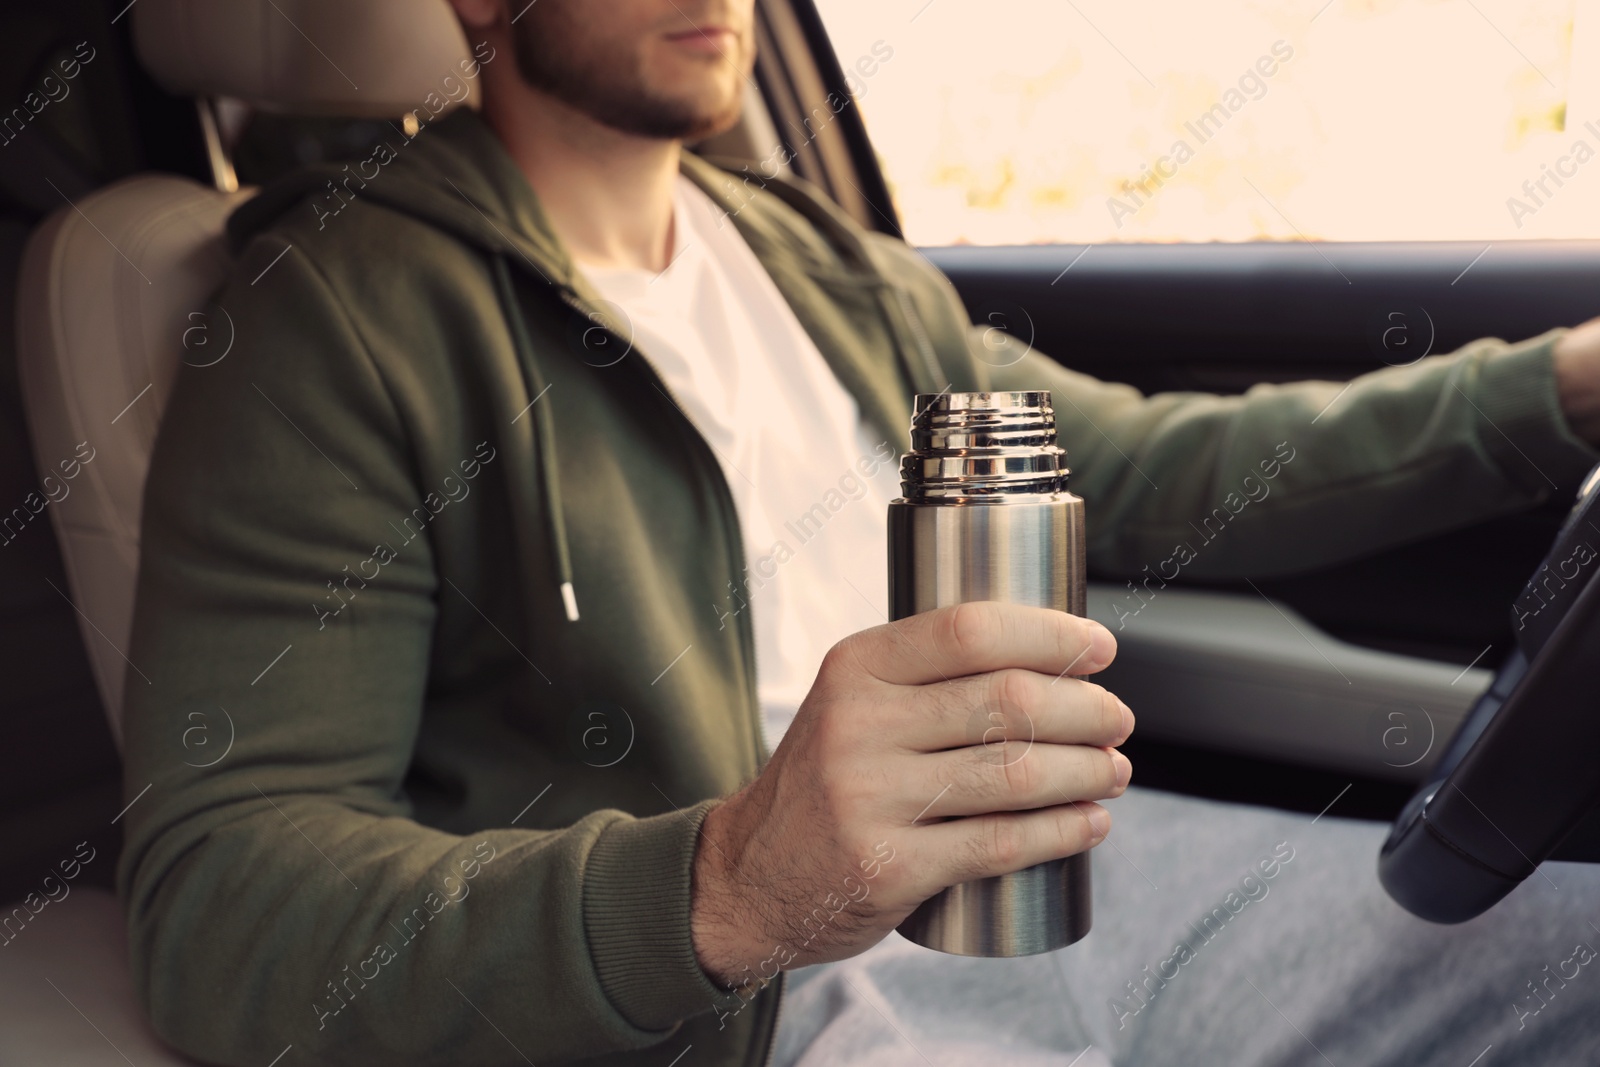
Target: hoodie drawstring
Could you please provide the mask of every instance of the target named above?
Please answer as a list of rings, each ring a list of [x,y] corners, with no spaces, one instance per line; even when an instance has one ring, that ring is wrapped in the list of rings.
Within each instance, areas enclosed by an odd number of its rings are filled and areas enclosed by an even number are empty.
[[[579,619],[566,526],[561,500],[553,423],[538,404],[549,387],[542,379],[525,319],[515,295],[510,271],[503,254],[495,254],[493,258],[493,270],[499,297],[503,306],[518,359],[534,397],[526,410],[533,420],[541,488],[544,495],[548,539],[551,546],[556,577],[567,619],[574,622]]]

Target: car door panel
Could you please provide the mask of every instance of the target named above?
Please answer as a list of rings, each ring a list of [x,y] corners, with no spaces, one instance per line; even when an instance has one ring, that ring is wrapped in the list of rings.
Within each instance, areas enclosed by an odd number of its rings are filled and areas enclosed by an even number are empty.
[[[1119,586],[1090,583],[1088,613],[1118,635],[1117,660],[1097,678],[1135,709],[1140,739],[1281,759],[1370,779],[1415,783],[1422,780],[1443,747],[1492,678],[1491,671],[1364,648],[1332,637],[1290,607],[1258,594],[1170,588],[1159,590],[1133,614],[1115,610],[1126,597]]]
[[[974,321],[1001,328],[1075,369],[1154,392],[1168,389],[1237,392],[1257,382],[1320,378],[1338,380],[1451,350],[1482,336],[1518,339],[1585,320],[1600,310],[1594,279],[1600,278],[1600,242],[1574,241],[1485,246],[1457,243],[1041,246],[1002,248],[954,247],[922,250],[951,278]],[[1139,710],[1142,742],[1220,752],[1348,774],[1368,783],[1416,780],[1431,759],[1410,763],[1421,744],[1435,756],[1510,647],[1509,604],[1550,543],[1568,502],[1554,499],[1549,505],[1306,574],[1243,585],[1175,583],[1121,632],[1122,652],[1104,680]],[[1101,613],[1120,592],[1121,582],[1096,587]],[[1172,783],[1169,761],[1158,761],[1155,782]]]

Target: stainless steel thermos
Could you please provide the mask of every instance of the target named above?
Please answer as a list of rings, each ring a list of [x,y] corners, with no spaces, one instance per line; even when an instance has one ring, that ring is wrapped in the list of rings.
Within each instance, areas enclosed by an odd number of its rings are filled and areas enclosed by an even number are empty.
[[[1000,601],[1048,607],[1081,615],[1085,613],[1084,501],[1067,490],[1063,450],[1057,446],[1055,417],[1048,391],[918,394],[911,426],[912,450],[901,460],[902,497],[889,504],[889,598],[892,619],[966,601]],[[1091,925],[1090,858],[1083,853],[1016,872],[953,886],[925,901],[897,929],[908,939],[935,950],[968,956],[1007,957],[1048,952],[1085,937]],[[974,743],[992,740],[986,731],[975,729]]]

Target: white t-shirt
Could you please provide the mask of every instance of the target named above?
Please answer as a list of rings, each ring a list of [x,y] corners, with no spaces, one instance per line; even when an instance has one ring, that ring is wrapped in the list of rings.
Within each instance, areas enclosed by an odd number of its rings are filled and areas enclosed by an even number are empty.
[[[743,584],[702,607],[734,623],[737,612],[753,612],[758,690],[768,747],[775,747],[810,688],[824,652],[840,638],[887,620],[887,503],[898,494],[898,451],[867,423],[730,219],[695,184],[680,175],[674,193],[673,249],[664,272],[579,266],[598,292],[625,315],[637,355],[647,358],[718,457],[738,511],[748,570]]]

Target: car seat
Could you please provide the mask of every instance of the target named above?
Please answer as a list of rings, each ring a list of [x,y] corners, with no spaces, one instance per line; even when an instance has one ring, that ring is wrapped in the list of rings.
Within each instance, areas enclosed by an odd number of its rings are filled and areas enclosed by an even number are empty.
[[[476,83],[460,76],[468,44],[446,0],[143,0],[131,9],[136,50],[144,67],[168,91],[198,98],[214,176],[212,187],[166,173],[136,175],[69,202],[35,229],[22,258],[18,299],[18,358],[25,410],[42,485],[47,492],[74,469],[71,489],[48,507],[59,540],[74,609],[118,749],[124,684],[147,684],[127,658],[137,576],[142,492],[164,405],[182,361],[201,365],[225,357],[230,330],[224,311],[207,303],[231,267],[223,236],[226,218],[251,192],[237,189],[211,101],[223,99],[282,114],[397,119],[443,96],[441,85],[451,74],[470,91],[459,103],[476,106]],[[189,1063],[161,1044],[136,1001],[120,905],[107,891],[69,887],[59,901],[37,894],[0,909],[7,941],[0,955],[0,1063],[161,1065]]]

